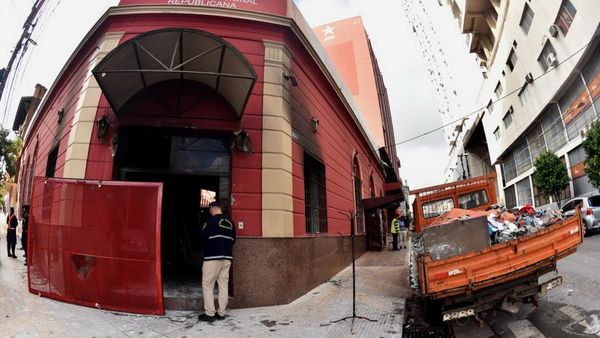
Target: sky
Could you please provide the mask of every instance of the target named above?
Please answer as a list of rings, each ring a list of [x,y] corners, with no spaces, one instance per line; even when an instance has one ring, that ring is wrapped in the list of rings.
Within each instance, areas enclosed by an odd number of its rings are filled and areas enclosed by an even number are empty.
[[[383,74],[391,106],[396,142],[401,142],[412,137],[441,126],[442,122],[435,103],[436,93],[428,78],[427,65],[422,58],[418,42],[398,0],[294,0],[311,26],[315,26],[357,15],[362,17]],[[32,95],[36,83],[49,87],[77,45],[100,16],[112,5],[118,4],[118,0],[47,0],[42,18],[32,37],[38,44],[29,50],[21,65],[21,75],[7,85],[0,107],[0,120],[5,128],[11,128],[19,97]],[[448,6],[439,6],[437,1],[423,1],[427,7],[455,78],[462,79],[457,88],[466,114],[475,109],[475,100],[482,78],[473,56],[467,53],[466,38],[458,33],[458,26],[452,17]],[[400,172],[411,188],[416,188],[443,183],[445,169],[449,160],[442,130],[401,145],[397,149],[402,166]],[[33,4],[34,0],[2,0],[0,4],[0,67],[6,67],[13,48],[22,32],[21,28]],[[13,91],[7,103],[7,95],[12,82]]]

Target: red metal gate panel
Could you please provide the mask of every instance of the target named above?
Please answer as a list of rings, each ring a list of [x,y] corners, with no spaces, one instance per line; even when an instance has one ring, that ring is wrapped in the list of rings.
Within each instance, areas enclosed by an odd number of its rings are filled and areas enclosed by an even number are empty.
[[[31,205],[28,256],[29,265],[28,270],[30,292],[63,301],[105,309],[146,314],[164,314],[162,291],[160,237],[162,194],[162,183],[110,182],[36,178],[34,182],[33,196]]]

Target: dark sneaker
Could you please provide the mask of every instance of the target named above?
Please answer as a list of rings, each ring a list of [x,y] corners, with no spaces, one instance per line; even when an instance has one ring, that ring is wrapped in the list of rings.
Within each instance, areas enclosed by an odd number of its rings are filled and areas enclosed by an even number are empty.
[[[223,316],[217,313],[216,314],[215,316],[217,320],[224,320],[225,318],[224,314]]]
[[[205,314],[202,314],[198,316],[198,320],[201,321],[210,322],[214,322],[216,320],[215,316],[209,316]]]

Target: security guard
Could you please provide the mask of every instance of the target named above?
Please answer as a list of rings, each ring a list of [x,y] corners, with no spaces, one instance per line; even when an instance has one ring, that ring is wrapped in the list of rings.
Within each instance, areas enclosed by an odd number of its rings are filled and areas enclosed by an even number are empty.
[[[394,252],[399,250],[398,245],[398,237],[400,230],[400,218],[398,210],[396,210],[396,215],[397,216],[392,219],[390,232],[391,232],[393,239],[393,248]]]

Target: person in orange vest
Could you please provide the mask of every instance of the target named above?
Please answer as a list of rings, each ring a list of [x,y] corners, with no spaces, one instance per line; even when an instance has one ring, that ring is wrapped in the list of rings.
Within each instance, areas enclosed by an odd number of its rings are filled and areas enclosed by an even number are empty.
[[[14,207],[11,207],[9,216],[7,218],[7,223],[8,227],[7,232],[7,248],[8,256],[13,258],[17,258],[15,251],[16,244],[17,240],[16,229],[18,225],[18,220],[14,212]]]

